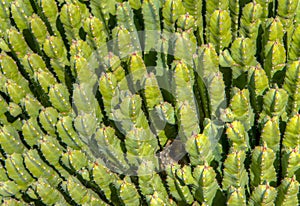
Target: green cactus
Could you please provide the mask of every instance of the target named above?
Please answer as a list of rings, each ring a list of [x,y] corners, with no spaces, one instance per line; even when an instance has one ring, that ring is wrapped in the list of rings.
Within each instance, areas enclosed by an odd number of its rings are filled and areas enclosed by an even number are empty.
[[[147,197],[151,196],[151,198],[147,199],[147,201],[148,205],[151,201],[155,201],[152,198],[156,198],[152,196],[157,196],[155,197],[160,199],[158,200],[164,203],[162,204],[167,204],[168,200],[167,195],[168,197],[167,191],[161,179],[157,173],[155,174],[147,174],[149,169],[153,170],[155,166],[152,162],[148,162],[144,161],[139,167],[138,171],[140,174],[144,174],[139,177],[139,181],[140,189],[143,195]]]
[[[40,127],[39,127],[37,119],[33,118],[30,118],[30,119],[23,123],[22,130],[22,134],[23,132],[24,139],[28,145],[32,147],[35,145],[37,145],[39,139],[41,139],[44,134],[44,133]]]
[[[249,202],[249,205],[274,205],[277,193],[276,189],[268,184],[267,182],[266,184],[257,186],[251,195]]]
[[[298,162],[300,157],[299,153],[299,149],[297,146],[296,148],[285,151],[284,152],[282,155],[282,159],[281,160],[282,164],[282,168],[284,176],[289,177],[293,177],[293,175],[297,175],[298,177],[298,173],[299,167],[297,163]]]
[[[0,134],[1,138],[0,139],[1,147],[4,151],[6,154],[10,155],[14,153],[17,153],[22,154],[23,151],[24,153],[25,147],[21,142],[20,136],[19,135],[17,131],[13,126],[8,124],[0,128]]]
[[[299,64],[300,0],[213,0],[209,1],[195,0],[56,0],[1,0],[0,6],[0,205],[229,205],[299,205],[300,160],[299,143],[300,81]]]
[[[66,182],[63,182],[62,186],[65,191],[68,192],[68,193],[72,199],[74,201],[78,204],[83,204],[94,205],[95,203],[99,205],[104,205],[103,201],[97,198],[99,196],[96,194],[90,189],[85,188],[83,184],[78,181],[75,177],[69,176]]]
[[[263,14],[263,8],[261,5],[254,2],[250,2],[244,6],[242,13],[242,18],[241,16],[240,22],[241,26],[239,31],[244,37],[248,37],[249,38],[256,44],[257,37],[259,33],[259,27],[262,23],[263,21],[261,18]]]
[[[68,205],[68,204],[61,193],[53,187],[52,187],[48,184],[47,179],[43,178],[39,178],[37,182],[35,183],[34,188],[34,189],[43,203],[49,205],[54,204],[58,204]]]
[[[164,29],[168,31],[169,32],[173,32],[175,31],[175,27],[174,26],[176,21],[179,17],[180,15],[184,14],[184,10],[183,3],[182,1],[174,0],[166,0],[163,5],[162,13],[164,26]]]
[[[139,195],[136,189],[134,184],[132,183],[131,183],[130,179],[124,179],[122,182],[121,180],[118,187],[120,196],[120,197],[124,205],[138,205],[140,204]]]
[[[299,49],[300,49],[298,45],[299,45],[299,35],[298,35],[300,30],[300,26],[298,25],[293,32],[291,39],[292,37],[292,39],[290,43],[289,51],[288,56],[289,59],[292,60],[297,60],[299,55]]]
[[[95,133],[95,137],[96,145],[95,144],[92,150],[92,152],[96,154],[95,155],[100,157],[105,161],[106,161],[110,168],[116,169],[117,171],[124,170],[128,169],[128,165],[125,159],[124,154],[122,147],[122,142],[117,137],[115,134],[115,130],[113,128],[109,127],[103,127],[98,129]]]
[[[43,178],[47,179],[47,182],[50,186],[57,187],[61,180],[58,174],[41,159],[37,151],[35,150],[29,150],[25,153],[23,154],[24,162],[26,167],[32,175],[36,178]]]
[[[270,182],[268,183],[276,182],[276,174],[274,166],[275,156],[275,154],[272,149],[269,148],[265,145],[261,146],[259,146],[254,149],[252,155],[252,162],[250,168],[250,173],[251,185],[256,187],[265,182]]]
[[[212,167],[209,167],[206,162],[204,165],[199,165],[194,169],[193,176],[197,182],[197,186],[194,194],[196,199],[204,204],[208,205],[212,205],[212,204],[214,200],[215,196],[219,189],[219,186],[216,180],[216,174]]]
[[[284,82],[284,87],[287,92],[289,95],[288,105],[287,112],[291,115],[297,114],[299,110],[299,96],[298,92],[299,78],[299,69],[298,71],[299,63],[296,61],[290,61],[288,65],[287,64],[287,69],[286,76]]]
[[[77,149],[81,148],[83,145],[82,141],[80,140],[79,135],[75,130],[73,127],[73,121],[72,116],[68,115],[70,116],[61,116],[58,121],[56,125],[57,131],[61,141],[67,145],[72,148]]]
[[[231,149],[234,150],[240,151],[244,150],[248,150],[250,146],[249,142],[249,138],[247,133],[243,125],[240,121],[234,121],[231,123],[229,123],[226,132],[227,136],[231,144]]]
[[[300,123],[300,118],[299,114],[297,114],[295,115],[289,119],[288,124],[285,131],[283,140],[282,145],[283,145],[285,149],[293,149],[297,147],[299,147],[299,130],[296,129],[297,127]]]
[[[181,168],[180,167],[177,163],[176,165],[168,166],[168,168],[166,168],[166,171],[168,175],[167,178],[167,182],[170,192],[170,193],[175,199],[183,204],[191,204],[193,201],[193,196],[187,185],[178,179],[176,177],[176,171]]]
[[[1,181],[0,186],[1,184],[1,189],[0,191],[1,197],[6,198],[4,197],[10,198],[7,200],[15,200],[10,197],[15,196],[17,197],[22,195],[20,193],[19,190],[20,190],[22,186],[20,186],[16,183],[14,181],[8,180],[6,181]],[[5,202],[5,198],[4,200],[3,202]],[[4,204],[6,203],[2,203]]]
[[[214,158],[211,144],[209,139],[210,138],[203,134],[196,134],[189,138],[186,143],[186,151],[188,152],[191,162],[192,165],[201,165],[205,163],[210,163],[213,159]]]
[[[250,103],[250,96],[249,91],[250,90],[246,89],[241,90],[237,88],[234,88],[232,92],[234,94],[233,95],[230,102],[229,107],[224,110],[223,111],[221,117],[224,121],[233,122],[231,121],[237,120],[241,122],[245,128],[246,131],[248,131],[254,123],[254,113]]]
[[[12,153],[14,154],[9,155],[5,161],[5,166],[7,173],[8,177],[14,181],[19,189],[25,190],[34,180],[32,176],[30,174],[26,169],[23,163],[24,160],[22,155],[17,153]]]
[[[264,125],[264,126],[262,129],[261,140],[262,144],[266,144],[268,148],[272,149],[274,152],[278,152],[280,149],[280,135],[279,120],[278,116],[274,116],[273,118],[269,118]]]
[[[211,15],[209,22],[208,32],[209,40],[211,43],[215,45],[215,48],[218,53],[224,49],[224,48],[228,47],[232,39],[231,26],[231,21],[229,12],[226,10],[215,10]]]
[[[246,153],[242,150],[240,151],[234,151],[227,156],[227,158],[224,163],[224,176],[222,184],[224,190],[228,190],[233,189],[229,187],[240,188],[245,188],[246,185],[247,187],[248,181],[248,174],[246,170],[245,169],[244,162],[246,158]]]
[[[229,194],[230,194],[228,199],[227,201],[227,205],[233,206],[237,205],[241,205],[245,206],[246,205],[245,190],[245,189],[240,187],[238,188],[231,188]]]
[[[109,199],[113,199],[112,195],[114,195],[114,194],[111,189],[111,185],[112,186],[116,185],[119,178],[115,173],[113,173],[103,166],[102,163],[95,162],[93,165],[91,170],[92,174],[93,180],[101,189],[104,193],[107,198]]]
[[[293,202],[298,202],[298,199],[297,194],[299,190],[299,184],[293,177],[291,178],[286,178],[282,181],[280,186],[279,188],[278,195],[276,201],[276,205],[287,205],[295,203]]]

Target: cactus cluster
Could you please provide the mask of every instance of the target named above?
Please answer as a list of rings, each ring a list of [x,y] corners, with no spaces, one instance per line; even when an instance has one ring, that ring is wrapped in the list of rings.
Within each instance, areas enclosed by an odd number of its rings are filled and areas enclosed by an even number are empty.
[[[150,205],[154,206],[169,205],[279,205],[292,206],[299,205],[300,157],[300,0],[67,0],[0,0],[0,205]]]

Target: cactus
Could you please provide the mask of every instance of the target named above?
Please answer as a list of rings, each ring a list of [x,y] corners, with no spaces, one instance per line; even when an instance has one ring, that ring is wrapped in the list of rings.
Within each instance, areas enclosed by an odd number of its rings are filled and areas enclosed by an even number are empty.
[[[250,168],[250,173],[251,183],[253,186],[257,186],[264,183],[265,182],[276,182],[276,172],[274,167],[275,155],[273,151],[265,145],[261,146],[257,146],[253,151],[252,158],[252,162]]]
[[[197,185],[195,193],[196,199],[201,202],[208,205],[212,205],[215,196],[219,189],[219,186],[216,180],[216,174],[213,169],[213,168],[208,166],[206,162],[204,165],[199,165],[194,169],[193,176],[198,184],[195,185]]]
[[[249,202],[249,205],[257,205],[261,204],[266,205],[273,205],[275,204],[275,200],[277,193],[276,189],[275,188],[270,186],[267,182],[266,184],[257,186],[251,195]]]
[[[276,200],[276,204],[279,205],[287,205],[292,203],[293,202],[297,202],[298,200],[297,195],[299,188],[299,183],[296,181],[295,181],[294,177],[290,178],[285,178],[282,182],[279,188],[278,195]]]
[[[100,0],[0,0],[0,205],[211,205],[299,205],[300,159],[300,90],[299,60],[300,56],[300,0],[256,0],[252,1],[226,0]]]
[[[228,190],[233,189],[229,187],[240,188],[245,188],[246,185],[247,187],[248,179],[248,175],[246,169],[245,171],[244,163],[246,156],[245,152],[243,151],[232,151],[234,152],[230,153],[224,163],[224,176],[222,184],[223,188],[223,190]]]

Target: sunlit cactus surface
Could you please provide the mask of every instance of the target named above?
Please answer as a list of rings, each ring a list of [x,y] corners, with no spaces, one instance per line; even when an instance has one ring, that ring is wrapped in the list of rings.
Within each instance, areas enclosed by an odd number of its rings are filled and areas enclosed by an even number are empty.
[[[300,0],[101,0],[0,0],[0,205],[55,205],[59,206],[144,205],[241,206],[245,205],[262,206],[299,206],[300,157]]]

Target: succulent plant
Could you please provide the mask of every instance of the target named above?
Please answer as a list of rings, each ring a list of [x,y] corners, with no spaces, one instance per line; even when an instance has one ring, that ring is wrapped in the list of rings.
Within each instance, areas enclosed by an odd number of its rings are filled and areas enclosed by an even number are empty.
[[[2,205],[176,205],[299,205],[300,151],[300,0],[294,0],[120,0],[0,0],[0,201]]]

